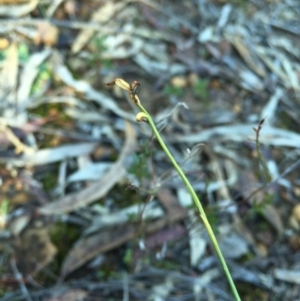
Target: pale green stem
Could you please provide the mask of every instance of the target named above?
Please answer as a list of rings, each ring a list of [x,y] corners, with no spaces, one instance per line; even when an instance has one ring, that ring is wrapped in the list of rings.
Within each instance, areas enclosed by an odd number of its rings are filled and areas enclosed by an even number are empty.
[[[156,137],[162,148],[170,160],[180,176],[182,180],[185,184],[188,190],[191,195],[194,202],[199,211],[202,220],[206,228],[212,243],[218,256],[225,273],[234,296],[236,301],[240,301],[241,300],[238,293],[230,273],[215,236],[207,218],[204,210],[192,186],[180,167],[177,163],[165,144],[160,135],[150,115],[143,106],[139,104],[138,106],[141,110],[141,111],[145,113],[147,117],[147,121],[148,121]]]

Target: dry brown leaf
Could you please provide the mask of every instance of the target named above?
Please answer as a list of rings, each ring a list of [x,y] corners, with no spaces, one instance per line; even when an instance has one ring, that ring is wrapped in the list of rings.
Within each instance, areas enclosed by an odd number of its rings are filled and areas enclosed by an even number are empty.
[[[129,122],[126,122],[126,139],[125,144],[117,161],[99,181],[90,185],[90,186],[78,192],[68,195],[60,200],[51,203],[44,206],[39,209],[39,213],[47,215],[67,213],[79,208],[85,206],[102,197],[120,180],[126,175],[126,169],[125,164],[126,160],[133,152],[135,148],[136,144],[136,139],[134,130],[132,126]]]
[[[286,74],[282,69],[280,65],[276,64],[279,59],[272,59],[272,55],[276,56],[277,58],[277,53],[272,53],[274,52],[270,49],[260,46],[255,46],[256,53],[257,53],[260,58],[271,71],[275,74],[285,83],[289,83],[288,78]]]
[[[42,44],[48,46],[52,46],[56,45],[59,34],[59,29],[48,22],[44,21],[43,22],[39,22],[37,26],[37,32],[34,41],[36,45],[38,45]]]
[[[298,205],[295,205],[292,211],[292,215],[299,223],[300,221],[300,204],[296,204]]]
[[[68,0],[64,2],[64,9],[67,14],[72,16],[75,15],[75,14],[78,10],[78,3],[75,2],[77,1],[72,0]]]
[[[61,272],[61,276],[63,278],[99,254],[106,252],[115,248],[121,245],[135,236],[137,232],[137,226],[132,224],[128,224],[114,229],[106,229],[100,232],[81,239],[76,244],[71,250],[68,254],[63,264]]]
[[[262,77],[266,77],[266,72],[264,67],[254,52],[251,52],[251,50],[245,43],[242,39],[236,36],[231,38],[231,41],[241,56],[249,67],[250,68],[257,74]]]
[[[29,274],[32,276],[36,274],[42,267],[46,267],[53,259],[57,251],[56,247],[53,244],[50,239],[47,227],[42,226],[35,228],[27,229],[20,237],[16,238],[15,242],[16,252],[16,260],[18,268],[22,274],[28,275]]]
[[[6,38],[0,38],[0,50],[2,50],[6,49],[9,45],[9,40]]]

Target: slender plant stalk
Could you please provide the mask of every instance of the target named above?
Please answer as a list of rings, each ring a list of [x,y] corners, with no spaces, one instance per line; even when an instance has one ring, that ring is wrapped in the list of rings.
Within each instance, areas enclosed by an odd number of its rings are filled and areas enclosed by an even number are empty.
[[[212,229],[207,218],[204,210],[194,190],[189,181],[182,170],[177,163],[165,144],[160,135],[155,125],[151,116],[141,104],[139,99],[136,93],[141,83],[134,81],[131,85],[122,79],[118,78],[106,85],[111,86],[115,85],[127,91],[132,102],[141,110],[136,117],[137,121],[145,121],[149,123],[152,129],[154,134],[159,142],[162,148],[174,166],[191,195],[194,202],[199,211],[202,220],[206,228],[212,243],[215,249],[223,268],[236,301],[241,301],[238,293],[230,273],[217,241]]]
[[[257,128],[253,128],[256,134],[256,140],[255,138],[256,145],[256,149],[259,160],[263,168],[263,171],[266,178],[266,184],[270,182],[271,182],[272,178],[266,163],[263,156],[260,148],[259,135],[263,124],[265,119],[262,119],[259,123]]]
[[[201,218],[208,233],[212,243],[215,249],[220,261],[223,268],[236,301],[241,301],[237,290],[228,268],[225,260],[223,256],[218,243],[211,227],[204,210],[199,199],[189,181],[180,167],[177,163],[165,144],[160,135],[155,125],[151,116],[139,102],[137,105],[140,109],[146,116],[145,116],[155,135],[162,148],[170,160],[180,176],[182,180],[185,184],[188,190],[191,195],[194,202],[199,211]]]

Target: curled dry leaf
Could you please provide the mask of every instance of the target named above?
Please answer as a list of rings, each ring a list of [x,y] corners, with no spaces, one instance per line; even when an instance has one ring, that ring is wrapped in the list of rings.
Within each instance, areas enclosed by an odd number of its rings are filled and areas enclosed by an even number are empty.
[[[190,151],[189,156],[190,157],[192,157],[198,155],[205,146],[205,144],[201,143],[194,145]]]

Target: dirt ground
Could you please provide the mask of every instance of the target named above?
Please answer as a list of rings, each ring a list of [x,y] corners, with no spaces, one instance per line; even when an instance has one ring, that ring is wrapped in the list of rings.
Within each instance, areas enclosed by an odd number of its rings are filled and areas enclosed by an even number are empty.
[[[192,300],[234,300],[223,270],[192,198],[147,124],[135,122],[139,108],[132,103],[126,92],[116,85],[106,85],[118,78],[130,83],[138,81],[137,94],[143,106],[149,111],[166,145],[187,176],[201,201],[219,243],[242,301],[300,300],[300,20],[300,0],[192,0],[188,1],[130,0],[117,1],[99,0],[0,0],[0,285],[0,296],[2,301],[149,300],[187,301]]]

